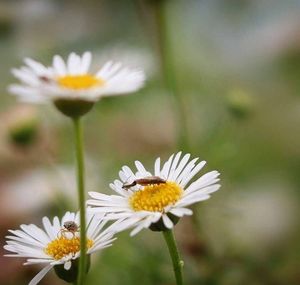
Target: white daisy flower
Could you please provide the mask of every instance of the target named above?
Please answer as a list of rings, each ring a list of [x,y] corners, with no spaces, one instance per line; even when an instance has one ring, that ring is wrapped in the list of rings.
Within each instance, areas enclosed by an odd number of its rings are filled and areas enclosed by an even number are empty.
[[[76,279],[77,272],[75,263],[80,255],[80,239],[79,235],[80,227],[80,221],[79,212],[75,213],[67,212],[60,221],[58,217],[54,217],[52,224],[47,217],[43,217],[43,229],[33,224],[27,225],[21,225],[19,230],[8,230],[12,235],[5,237],[8,239],[4,248],[9,251],[14,253],[5,256],[14,257],[24,257],[28,259],[23,265],[40,264],[45,265],[43,269],[32,279],[29,285],[35,285],[41,280],[50,269],[54,267],[57,273],[62,273],[62,269],[67,275],[70,271]],[[96,215],[89,213],[87,215],[87,227],[86,231],[87,239],[87,255],[99,250],[111,246],[113,241],[115,240],[114,235],[115,231],[113,231],[111,226],[103,230],[106,223],[103,219],[103,215]]]
[[[94,73],[90,72],[90,68],[92,57],[91,52],[86,52],[81,56],[71,52],[66,63],[59,54],[54,56],[52,66],[48,67],[30,58],[24,58],[25,65],[18,69],[12,69],[13,75],[20,80],[21,84],[14,84],[9,87],[9,91],[18,96],[21,101],[36,103],[53,102],[60,105],[61,101],[73,102],[76,101],[94,103],[104,96],[110,96],[118,94],[124,94],[136,91],[144,85],[145,76],[142,71],[123,67],[121,63],[115,63],[110,61],[103,65],[99,70]]]
[[[154,165],[154,173],[147,171],[140,161],[136,161],[135,164],[138,172],[134,173],[128,166],[123,166],[121,171],[119,172],[120,180],[116,180],[109,186],[119,195],[107,195],[95,192],[89,192],[91,199],[86,202],[91,206],[90,211],[103,213],[107,213],[105,218],[113,220],[123,219],[118,226],[119,231],[129,228],[134,228],[130,235],[134,235],[144,228],[160,231],[172,228],[179,218],[185,215],[192,215],[192,211],[187,206],[210,198],[210,194],[218,190],[220,185],[216,184],[219,180],[217,171],[212,171],[205,174],[190,184],[191,179],[202,169],[206,162],[204,161],[197,163],[198,158],[190,159],[190,154],[186,154],[182,157],[181,152],[171,155],[161,168],[161,159],[157,158]]]

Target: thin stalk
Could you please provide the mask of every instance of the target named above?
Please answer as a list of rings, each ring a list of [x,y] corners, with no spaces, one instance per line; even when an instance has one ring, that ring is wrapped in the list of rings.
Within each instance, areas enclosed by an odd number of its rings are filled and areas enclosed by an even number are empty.
[[[155,10],[155,14],[157,25],[157,37],[161,67],[166,87],[171,94],[173,95],[175,108],[176,110],[178,133],[178,141],[177,143],[179,148],[186,151],[189,151],[188,131],[187,124],[187,117],[184,105],[184,101],[179,91],[177,86],[174,66],[172,45],[168,29],[167,12],[166,6],[168,1],[161,0],[153,3]]]
[[[79,117],[73,119],[74,124],[75,138],[76,153],[77,171],[77,182],[78,196],[80,215],[80,253],[79,266],[78,279],[75,285],[84,285],[86,270],[86,231],[85,233],[86,228],[85,205],[85,200],[84,177],[84,169],[83,146],[83,140],[82,127],[81,122]]]
[[[175,239],[174,234],[172,230],[166,230],[168,231],[163,231],[164,238],[167,244],[171,258],[172,258],[173,267],[177,285],[183,285],[182,270],[184,263],[180,258]]]

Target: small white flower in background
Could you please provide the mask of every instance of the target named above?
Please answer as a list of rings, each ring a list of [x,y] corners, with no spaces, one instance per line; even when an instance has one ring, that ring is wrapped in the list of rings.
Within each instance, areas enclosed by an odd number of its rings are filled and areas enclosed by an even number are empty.
[[[57,197],[54,192],[47,171],[42,169],[30,169],[20,175],[16,176],[12,179],[8,181],[3,181],[1,192],[1,213],[5,213],[10,216],[27,215],[31,213],[42,209],[51,203],[52,200],[57,199]],[[22,201],[23,202],[18,204],[18,207],[14,207],[15,201]],[[24,197],[30,197],[30,199],[24,199]]]
[[[4,247],[7,251],[14,252],[5,256],[14,257],[24,257],[28,259],[23,265],[40,264],[45,265],[43,269],[32,279],[29,285],[35,285],[42,279],[49,270],[55,266],[62,265],[65,271],[70,271],[72,264],[80,255],[80,241],[79,234],[80,228],[79,217],[79,213],[73,213],[67,212],[60,221],[58,217],[54,217],[52,224],[47,217],[43,217],[43,224],[44,230],[33,224],[20,226],[21,230],[8,230],[12,235],[7,236],[7,243]],[[103,219],[103,215],[95,215],[88,213],[87,218],[87,228],[86,232],[87,238],[87,255],[99,250],[111,246],[113,241],[115,240],[114,235],[115,231],[113,231],[111,226],[103,229],[106,223]]]
[[[40,103],[59,100],[80,100],[90,102],[97,102],[101,97],[134,92],[143,86],[145,78],[143,71],[123,67],[121,63],[108,62],[95,73],[89,72],[92,59],[91,52],[86,52],[81,56],[71,52],[66,62],[58,55],[54,56],[52,66],[48,67],[27,57],[24,61],[26,65],[18,69],[12,69],[13,75],[20,80],[21,84],[14,84],[9,87],[10,92],[18,96],[20,100],[25,102]]]
[[[107,195],[95,192],[89,192],[91,199],[87,201],[88,205],[93,206],[90,211],[102,213],[107,213],[105,218],[113,220],[123,219],[118,225],[118,231],[130,228],[134,228],[130,235],[134,235],[144,228],[148,228],[160,231],[172,228],[179,218],[185,215],[192,215],[192,211],[186,206],[208,199],[212,193],[219,189],[220,185],[216,184],[219,180],[217,171],[212,171],[205,174],[193,182],[189,183],[194,176],[202,169],[206,162],[204,161],[197,163],[198,158],[190,159],[190,154],[185,154],[182,158],[181,152],[172,155],[160,168],[160,158],[156,159],[154,167],[154,174],[147,171],[139,160],[135,162],[137,170],[135,174],[128,166],[124,166],[119,174],[121,180],[116,180],[109,186],[119,195]]]

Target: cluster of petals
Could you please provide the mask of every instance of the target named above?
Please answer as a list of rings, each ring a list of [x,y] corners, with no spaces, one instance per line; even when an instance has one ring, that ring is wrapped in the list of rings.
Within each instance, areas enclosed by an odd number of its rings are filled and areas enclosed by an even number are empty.
[[[170,229],[175,225],[170,218],[170,214],[179,217],[186,215],[192,215],[192,210],[187,207],[194,203],[206,200],[210,198],[210,194],[218,190],[221,186],[217,183],[219,180],[219,171],[213,171],[206,173],[191,183],[190,182],[199,171],[203,168],[206,163],[205,161],[198,162],[199,158],[190,159],[191,155],[179,152],[171,155],[167,161],[161,166],[161,159],[157,158],[154,164],[154,171],[148,171],[140,161],[135,161],[136,171],[132,171],[128,166],[123,166],[119,174],[120,179],[115,180],[109,187],[118,195],[108,195],[96,192],[89,192],[90,199],[87,202],[93,212],[100,213],[106,213],[106,219],[117,220],[122,219],[122,223],[118,224],[118,230],[123,230],[129,228],[134,228],[130,235],[138,233],[142,229],[147,228],[161,220],[164,224],[166,228]],[[124,189],[124,185],[138,179],[153,176],[162,178],[167,182],[175,182],[182,190],[182,194],[176,203],[169,204],[161,211],[137,211],[133,209],[130,202],[132,197],[136,192],[145,189],[140,185],[133,186],[129,189]]]
[[[43,269],[32,279],[29,285],[35,285],[44,277],[47,272],[55,266],[63,264],[66,271],[72,267],[72,261],[80,257],[80,251],[66,255],[57,260],[47,253],[46,249],[50,243],[58,239],[62,229],[64,229],[65,222],[74,221],[80,228],[80,223],[79,212],[75,213],[68,212],[62,217],[61,221],[56,215],[51,223],[48,217],[43,217],[43,229],[33,224],[26,225],[22,224],[18,230],[8,230],[12,234],[6,237],[7,241],[5,247],[3,248],[12,253],[5,255],[9,257],[22,257],[27,259],[24,265],[39,264],[44,265]],[[110,246],[115,239],[114,236],[115,232],[111,226],[104,228],[107,222],[108,221],[103,220],[103,215],[97,215],[89,213],[87,215],[87,225],[86,233],[87,239],[92,241],[92,246],[87,250],[87,254],[91,254],[94,252]],[[73,234],[79,237],[79,233],[77,232]],[[66,238],[73,238],[70,236]]]
[[[92,57],[91,52],[85,52],[81,57],[75,53],[70,54],[66,62],[58,55],[54,55],[52,66],[45,66],[41,63],[29,58],[24,58],[25,65],[20,68],[12,70],[13,75],[21,82],[17,84],[13,84],[9,87],[9,91],[18,97],[21,101],[35,103],[41,103],[54,101],[59,99],[76,100],[80,100],[92,102],[98,101],[101,97],[134,92],[143,86],[145,78],[143,71],[123,67],[121,63],[116,63],[109,61],[94,73],[90,72]],[[95,82],[95,84],[86,84],[81,87],[72,88],[72,86],[61,84],[61,79],[69,77],[74,79],[78,78],[89,79],[89,81]]]

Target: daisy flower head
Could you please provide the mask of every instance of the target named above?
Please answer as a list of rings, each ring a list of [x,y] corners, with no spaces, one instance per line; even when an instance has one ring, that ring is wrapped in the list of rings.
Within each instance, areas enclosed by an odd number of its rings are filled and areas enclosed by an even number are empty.
[[[109,185],[118,195],[107,195],[95,192],[88,192],[91,199],[87,201],[88,205],[92,206],[89,211],[101,213],[107,213],[105,218],[113,220],[123,219],[118,225],[118,231],[124,230],[128,228],[134,228],[130,235],[133,235],[145,228],[149,228],[155,231],[164,231],[172,228],[178,222],[179,218],[185,215],[192,215],[192,210],[188,209],[187,206],[210,198],[210,194],[218,190],[221,186],[217,184],[219,173],[216,171],[212,171],[205,174],[191,183],[191,181],[194,177],[205,165],[206,161],[197,162],[198,158],[190,159],[190,154],[182,155],[181,151],[176,154],[172,154],[166,162],[161,166],[161,159],[157,158],[154,165],[154,172],[147,171],[141,162],[135,161],[137,172],[132,171],[128,166],[123,166],[119,174],[120,179]]]
[[[90,110],[96,101],[98,101],[101,97],[134,92],[141,88],[144,83],[145,77],[143,71],[123,67],[121,63],[115,63],[110,61],[105,64],[95,72],[90,72],[90,67],[92,60],[92,54],[86,51],[82,56],[72,53],[68,56],[66,63],[59,54],[54,56],[52,66],[48,67],[30,58],[24,58],[25,65],[18,69],[12,69],[13,75],[20,80],[20,84],[14,84],[9,87],[9,91],[18,96],[21,101],[36,103],[53,102],[59,110],[68,116],[73,117],[81,116]]]
[[[60,278],[68,282],[76,281],[78,268],[78,262],[80,254],[80,226],[79,212],[75,213],[68,212],[60,219],[55,216],[52,222],[46,217],[43,218],[43,229],[33,224],[27,225],[21,225],[19,230],[8,230],[12,234],[8,236],[4,248],[13,253],[5,255],[9,257],[23,257],[27,259],[24,265],[39,264],[44,264],[43,268],[31,281],[28,285],[36,285],[45,276],[48,271],[54,267],[55,271]],[[103,219],[103,215],[96,215],[88,212],[87,219],[87,226],[86,230],[87,242],[87,254],[89,255],[94,252],[110,246],[114,240],[114,231],[111,226],[104,229],[106,223]]]

